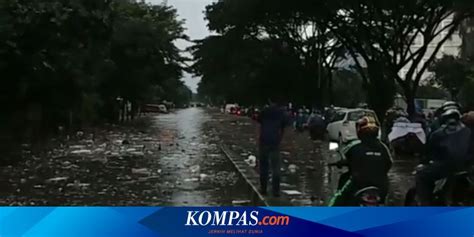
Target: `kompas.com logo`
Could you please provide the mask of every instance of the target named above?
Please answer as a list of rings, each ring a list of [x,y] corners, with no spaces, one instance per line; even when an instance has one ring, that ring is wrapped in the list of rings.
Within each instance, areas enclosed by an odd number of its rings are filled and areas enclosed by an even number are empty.
[[[251,211],[249,212],[245,211],[241,212],[237,211],[187,211],[187,217],[186,221],[185,226],[285,226],[289,225],[290,221],[290,217],[283,215],[266,215],[259,218],[259,211]]]

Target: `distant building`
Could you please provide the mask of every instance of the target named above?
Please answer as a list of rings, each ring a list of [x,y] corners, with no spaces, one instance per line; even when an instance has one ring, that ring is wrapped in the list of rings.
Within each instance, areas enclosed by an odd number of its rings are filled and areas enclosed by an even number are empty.
[[[443,44],[441,48],[436,55],[436,59],[440,59],[445,55],[460,56],[461,49],[462,43],[462,39],[460,31],[458,30]],[[448,29],[440,33],[428,46],[428,49],[424,57],[418,66],[418,70],[420,70],[433,53],[435,49],[439,44],[441,40],[445,38],[448,33]],[[413,52],[419,49],[423,46],[423,36],[420,34],[415,40],[411,48]],[[449,17],[443,21],[440,25],[438,29],[441,30],[452,22],[453,18]],[[409,64],[400,70],[399,75],[404,79],[411,65]],[[433,73],[427,70],[423,75],[421,80],[422,82],[427,79],[431,77]]]
[[[462,39],[461,53],[461,57],[468,59],[474,59],[474,18],[471,18],[467,20],[462,24],[460,31]]]
[[[461,56],[461,51],[474,58],[474,18],[468,22],[466,22],[464,27],[454,33],[442,46],[436,55],[436,59],[441,59],[444,55]],[[424,57],[417,67],[419,71],[425,63],[433,53],[435,49],[448,32],[447,30],[442,32],[428,45],[428,49]],[[335,67],[350,69],[356,65],[355,60],[347,54],[345,59],[340,61]],[[419,34],[410,49],[414,52],[423,46],[423,36]],[[404,79],[411,65],[409,63],[399,71],[399,75]],[[439,29],[442,29],[452,22],[453,18],[449,17],[440,24]],[[426,71],[422,76],[422,82],[431,77],[433,73],[429,71]],[[358,61],[360,62],[362,67],[366,67],[366,63],[362,57],[358,57]]]

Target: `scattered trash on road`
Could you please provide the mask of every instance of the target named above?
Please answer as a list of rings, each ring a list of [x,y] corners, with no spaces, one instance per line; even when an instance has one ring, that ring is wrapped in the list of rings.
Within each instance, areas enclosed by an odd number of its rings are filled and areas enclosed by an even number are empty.
[[[288,171],[293,174],[294,173],[296,173],[297,167],[296,165],[292,164],[291,163],[288,167]]]
[[[196,182],[200,180],[197,178],[188,178],[183,180],[185,181],[183,182]]]
[[[298,195],[302,195],[302,193],[298,191],[294,190],[283,190],[282,193],[283,193],[290,196]]]
[[[249,200],[233,200],[232,203],[232,205],[237,206],[239,206],[251,204],[251,201]]]
[[[84,149],[87,147],[83,145],[72,145],[68,147],[70,148],[68,149],[79,150]]]
[[[193,173],[195,173],[199,172],[200,168],[200,166],[199,165],[195,165],[190,167],[190,171]]]
[[[57,182],[64,181],[68,180],[68,177],[57,177],[53,178],[46,180],[46,183]]]
[[[295,185],[291,185],[286,183],[282,183],[279,185],[283,188],[289,188],[294,186]]]
[[[207,178],[209,176],[207,174],[201,173],[199,177],[199,178],[201,181]]]
[[[92,151],[91,150],[83,149],[81,150],[79,150],[71,151],[71,154],[80,155],[87,155],[92,154]]]
[[[256,157],[254,155],[250,155],[245,161],[250,167],[256,167]]]
[[[149,175],[151,172],[146,168],[142,168],[138,169],[132,168],[132,173],[134,174]]]

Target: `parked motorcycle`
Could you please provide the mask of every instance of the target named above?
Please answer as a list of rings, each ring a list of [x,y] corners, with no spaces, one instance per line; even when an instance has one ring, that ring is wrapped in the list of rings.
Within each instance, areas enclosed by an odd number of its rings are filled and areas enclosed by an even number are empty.
[[[455,173],[446,178],[441,179],[436,181],[434,190],[432,195],[433,199],[432,206],[474,206],[474,167],[469,167],[467,170],[461,171]],[[405,197],[405,206],[419,206],[416,195],[416,187],[412,187],[407,193]],[[416,174],[420,170],[424,168],[424,165],[419,165],[413,174]]]
[[[260,113],[259,109],[255,108],[251,113],[251,115],[250,115],[253,120],[258,121],[260,114]]]
[[[326,133],[326,125],[323,117],[319,115],[312,115],[308,120],[308,128],[310,136],[313,141],[320,140],[324,140]]]
[[[388,140],[391,148],[396,155],[409,155],[420,154],[423,152],[424,146],[426,142],[426,135],[423,129],[421,124],[417,123],[403,122],[395,122],[388,136]]]

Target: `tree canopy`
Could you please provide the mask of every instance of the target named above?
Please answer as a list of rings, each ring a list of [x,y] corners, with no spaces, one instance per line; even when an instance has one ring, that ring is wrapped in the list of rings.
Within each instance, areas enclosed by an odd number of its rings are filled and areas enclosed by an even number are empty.
[[[4,110],[1,116],[5,126],[10,120],[19,124],[28,119],[28,114],[35,108],[47,125],[65,124],[70,113],[74,114],[73,119],[79,123],[101,120],[115,114],[111,110],[118,96],[137,104],[155,99],[175,101],[185,103],[182,98],[189,98],[190,90],[180,81],[185,60],[174,42],[179,39],[189,39],[184,33],[183,22],[177,19],[176,10],[169,6],[109,0],[100,1],[94,0],[6,0],[0,2],[0,67],[2,90],[0,102]]]
[[[212,37],[232,38],[236,40],[253,40],[259,42],[273,42],[280,45],[279,49],[286,54],[288,65],[297,68],[298,72],[288,72],[289,76],[273,83],[283,84],[287,81],[292,81],[299,75],[306,80],[301,81],[300,91],[312,91],[312,101],[323,105],[329,101],[327,91],[332,91],[332,77],[335,67],[339,66],[338,62],[345,58],[350,58],[362,80],[369,105],[382,115],[392,104],[397,87],[401,88],[408,102],[410,114],[414,112],[414,98],[429,66],[439,55],[442,45],[456,33],[462,22],[473,15],[474,3],[464,0],[336,0],[332,1],[322,0],[305,0],[294,2],[279,0],[222,0],[207,6],[206,13],[209,29],[218,35]],[[202,86],[210,84],[206,82],[208,75],[207,71],[197,71],[203,78]],[[236,78],[227,76],[218,78],[229,83]],[[199,52],[214,48],[209,45],[205,47],[198,47]],[[201,57],[197,57],[198,63],[207,63]],[[229,53],[223,57],[235,58],[233,54]],[[203,39],[206,43],[212,45],[210,39]],[[256,80],[267,80],[259,76]],[[255,47],[253,51],[263,49]],[[226,67],[220,73],[225,73]]]
[[[432,83],[438,86],[445,88],[451,95],[452,99],[457,100],[459,94],[467,83],[469,83],[472,72],[470,67],[467,61],[457,58],[453,56],[445,56],[440,59],[435,61],[431,67],[431,70],[434,74],[432,78]]]

